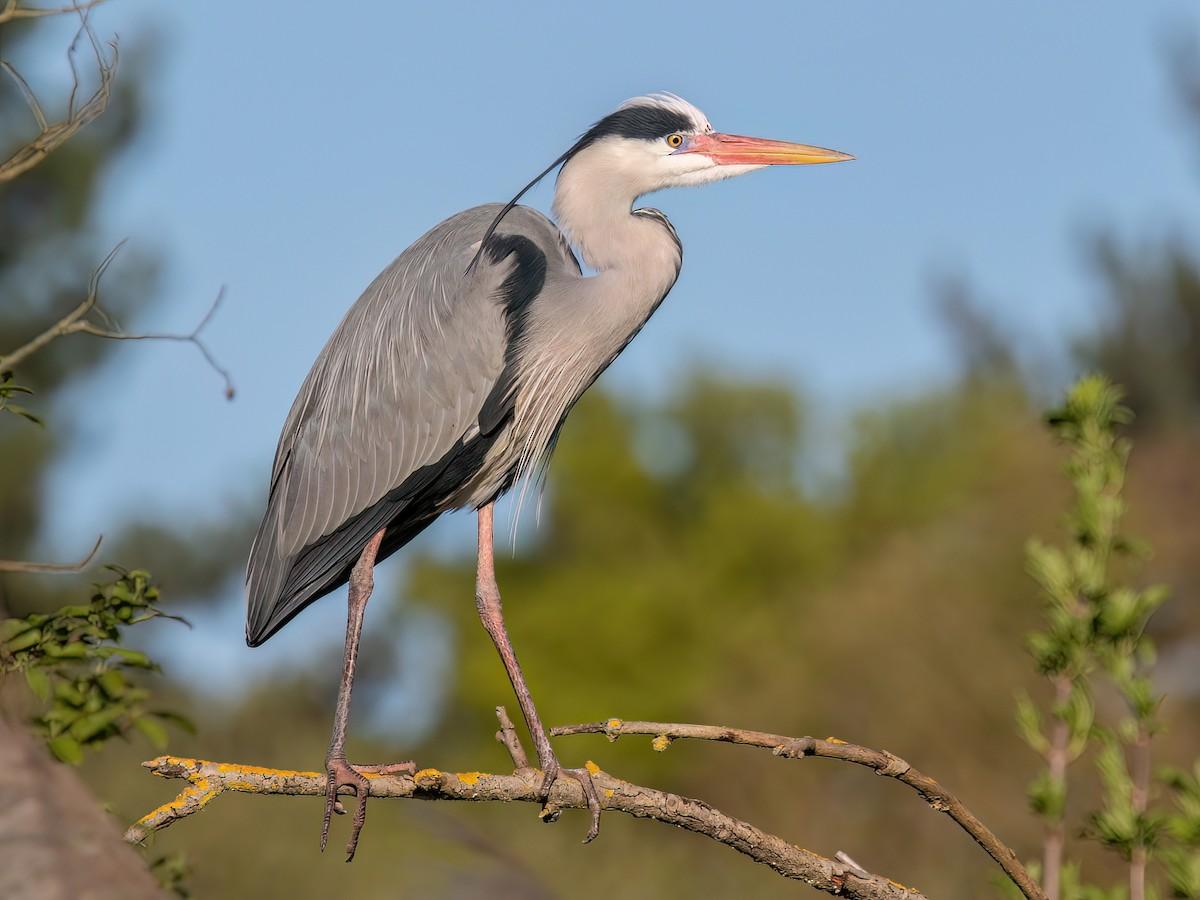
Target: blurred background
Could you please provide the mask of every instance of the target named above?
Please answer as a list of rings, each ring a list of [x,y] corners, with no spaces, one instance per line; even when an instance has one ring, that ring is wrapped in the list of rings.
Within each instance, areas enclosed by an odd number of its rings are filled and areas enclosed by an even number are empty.
[[[318,768],[328,739],[344,629],[344,590],[317,603],[262,649],[244,647],[241,575],[283,418],[305,372],[339,318],[376,273],[429,226],[465,206],[506,199],[590,124],[630,95],[670,89],[702,107],[717,129],[815,143],[856,154],[853,165],[776,172],[646,201],[669,213],[685,245],[685,268],[668,302],[580,405],[565,428],[543,498],[532,500],[498,558],[510,628],[543,717],[552,724],[616,717],[717,723],[884,746],[938,778],[1026,857],[1041,839],[1020,795],[1038,763],[1012,729],[1014,693],[1043,687],[1022,645],[1041,609],[1022,557],[1028,536],[1059,539],[1067,488],[1040,415],[1078,372],[1101,370],[1126,387],[1136,414],[1129,528],[1157,549],[1142,578],[1172,584],[1174,598],[1155,621],[1167,756],[1200,744],[1200,519],[1200,214],[1200,17],[1189,2],[1090,7],[1016,3],[990,10],[939,2],[865,9],[774,2],[739,11],[708,3],[566,5],[180,4],[111,0],[91,15],[99,36],[120,36],[118,91],[106,115],[0,196],[0,349],[15,348],[72,307],[96,264],[122,238],[130,239],[102,285],[102,305],[129,330],[190,331],[223,284],[227,299],[204,335],[238,387],[233,403],[194,347],[63,338],[21,371],[47,429],[0,421],[0,558],[76,558],[103,532],[102,560],[149,568],[193,628],[157,622],[139,637],[165,665],[166,692],[198,721],[198,735],[173,738],[171,752],[285,767]],[[228,796],[157,839],[157,848],[187,850],[196,897],[611,897],[608,874],[620,872],[624,896],[792,896],[800,888],[692,835],[608,814],[598,842],[581,849],[582,816],[542,828],[532,807],[375,803],[354,865],[318,852],[319,802]],[[370,608],[350,741],[351,760],[415,759],[445,769],[505,769],[492,712],[510,688],[473,608],[473,522],[448,516],[385,566]],[[990,863],[956,827],[894,783],[821,759],[789,764],[749,750],[574,737],[557,740],[560,757],[704,800],[828,856],[837,850],[935,897],[992,896]],[[72,20],[3,25],[0,48],[45,99],[66,95]],[[138,768],[148,746],[115,742],[87,760],[83,773],[121,820],[134,819],[173,791]],[[67,602],[99,569],[73,580],[6,576],[0,597],[14,615]],[[0,153],[33,132],[20,93],[0,84]],[[548,210],[549,186],[527,200]]]

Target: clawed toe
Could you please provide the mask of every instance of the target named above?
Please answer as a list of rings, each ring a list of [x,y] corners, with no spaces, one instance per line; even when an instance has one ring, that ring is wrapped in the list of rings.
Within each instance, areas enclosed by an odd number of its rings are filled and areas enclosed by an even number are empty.
[[[599,833],[601,807],[591,772],[585,768],[563,769],[556,760],[543,768],[544,774],[538,797],[543,804],[542,817],[544,822],[555,822],[559,817],[560,811],[549,803],[549,795],[555,781],[559,778],[565,776],[577,781],[582,787],[588,811],[591,815],[590,826],[583,840],[584,845],[595,839]]]
[[[346,847],[347,862],[351,862],[355,854],[361,830],[365,822],[369,784],[365,774],[413,774],[416,770],[415,764],[410,761],[395,764],[354,766],[348,763],[344,757],[334,757],[326,760],[326,772],[327,776],[326,799],[321,839],[321,851],[326,849],[332,814],[342,815],[347,810],[337,796],[346,788],[355,795],[358,802],[352,826],[352,833]]]

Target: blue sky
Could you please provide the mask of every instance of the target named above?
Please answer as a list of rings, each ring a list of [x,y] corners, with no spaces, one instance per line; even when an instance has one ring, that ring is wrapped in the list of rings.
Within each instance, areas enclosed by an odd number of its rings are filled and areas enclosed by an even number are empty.
[[[52,547],[83,547],[121,511],[143,506],[186,518],[217,518],[232,504],[261,498],[277,433],[296,389],[330,330],[373,275],[430,225],[465,206],[506,199],[592,122],[630,95],[670,89],[700,106],[719,130],[797,140],[852,152],[854,164],[758,173],[726,183],[651,197],[674,221],[686,248],[683,274],[669,300],[601,383],[627,391],[657,391],[691,360],[791,377],[828,407],[913,388],[948,372],[952,359],[928,300],[931,274],[947,270],[968,274],[1003,319],[1049,342],[1086,324],[1095,288],[1078,252],[1078,237],[1090,222],[1115,220],[1131,236],[1165,220],[1194,225],[1196,157],[1183,137],[1159,54],[1165,35],[1198,18],[1187,2],[966,4],[921,2],[879,4],[551,3],[180,3],[114,0],[94,13],[100,36],[156,33],[162,46],[146,138],[106,187],[100,235],[164,253],[167,266],[161,301],[132,328],[188,330],[223,284],[228,298],[207,339],[238,384],[237,402],[225,403],[217,380],[187,347],[128,345],[75,400],[97,441],[56,473]],[[318,627],[342,621],[342,606],[330,599],[255,655],[281,660]],[[206,628],[204,647],[237,667],[247,663],[233,593],[227,618]],[[155,427],[112,430],[113,414]],[[93,407],[98,396],[119,397],[120,411]],[[550,190],[541,188],[528,201],[547,210]],[[453,543],[468,532],[453,524],[441,532]]]

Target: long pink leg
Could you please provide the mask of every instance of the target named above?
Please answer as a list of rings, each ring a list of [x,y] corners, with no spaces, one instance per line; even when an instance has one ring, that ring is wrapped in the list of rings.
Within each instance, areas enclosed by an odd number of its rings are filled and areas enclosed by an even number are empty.
[[[382,528],[368,542],[351,572],[348,594],[348,615],[343,668],[340,681],[331,742],[326,757],[327,788],[321,840],[321,851],[326,847],[332,814],[345,812],[337,795],[342,788],[348,788],[358,799],[351,835],[346,848],[348,862],[353,859],[361,831],[365,822],[368,791],[368,782],[363,773],[413,773],[417,770],[411,761],[383,766],[353,766],[347,762],[344,747],[359,643],[366,605],[373,591],[373,567],[385,532]]]
[[[481,622],[491,637],[504,665],[535,747],[542,772],[541,799],[545,802],[556,779],[563,774],[582,784],[592,818],[584,843],[593,840],[599,832],[600,804],[590,773],[585,769],[563,769],[555,755],[532,699],[503,620],[500,594],[495,575],[493,540],[493,504],[489,503],[478,510],[478,535],[476,601]]]

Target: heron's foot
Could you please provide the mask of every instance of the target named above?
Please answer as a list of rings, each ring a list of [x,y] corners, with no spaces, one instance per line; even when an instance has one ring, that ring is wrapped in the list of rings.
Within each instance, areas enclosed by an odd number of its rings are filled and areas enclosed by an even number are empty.
[[[539,799],[543,806],[541,815],[544,822],[555,822],[562,811],[548,801],[553,784],[561,777],[566,777],[576,781],[581,785],[591,820],[589,828],[583,840],[584,845],[597,838],[599,831],[601,809],[599,799],[591,773],[587,768],[563,768],[553,755],[542,762],[543,779],[539,791]]]
[[[355,854],[360,833],[365,822],[367,798],[370,789],[366,774],[414,774],[417,766],[411,761],[385,765],[350,765],[343,755],[328,757],[325,764],[327,777],[326,798],[321,840],[321,851],[326,848],[332,814],[343,815],[346,810],[337,796],[341,793],[354,793],[358,801],[352,825],[352,833],[346,847],[347,862],[351,862]]]

